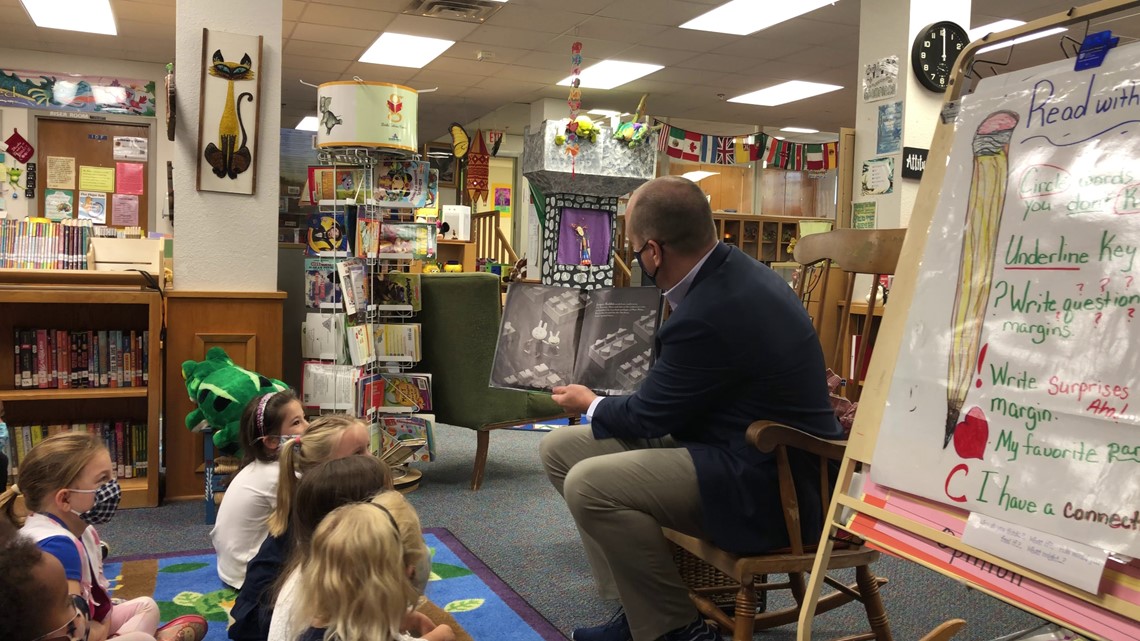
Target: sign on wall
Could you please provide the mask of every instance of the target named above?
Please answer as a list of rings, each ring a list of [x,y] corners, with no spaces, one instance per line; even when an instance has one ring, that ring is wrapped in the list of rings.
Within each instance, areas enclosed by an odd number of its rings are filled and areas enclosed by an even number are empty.
[[[0,106],[50,110],[65,113],[98,113],[155,116],[155,82],[109,76],[92,76],[54,72],[0,69]]]
[[[901,171],[901,177],[908,179],[921,179],[923,175],[929,150],[927,149],[911,147],[903,147],[903,157]]]

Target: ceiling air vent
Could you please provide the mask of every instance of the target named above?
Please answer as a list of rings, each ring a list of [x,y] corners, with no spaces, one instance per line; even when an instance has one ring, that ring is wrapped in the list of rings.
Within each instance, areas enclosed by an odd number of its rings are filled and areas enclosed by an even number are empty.
[[[402,13],[407,14],[477,23],[484,22],[502,8],[503,3],[490,0],[415,0]]]

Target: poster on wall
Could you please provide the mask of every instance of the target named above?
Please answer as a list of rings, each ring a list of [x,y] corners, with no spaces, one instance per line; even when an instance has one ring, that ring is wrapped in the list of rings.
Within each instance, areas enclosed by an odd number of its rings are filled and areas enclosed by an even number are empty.
[[[500,218],[507,218],[511,216],[512,206],[512,190],[509,185],[497,184],[492,186],[492,190],[494,207],[500,214]]]
[[[115,189],[115,169],[95,166],[81,165],[79,169],[79,189],[87,191],[113,192]]]
[[[852,203],[852,228],[857,229],[876,229],[877,204],[873,201],[866,202],[856,202]]]
[[[75,158],[71,157],[65,157],[47,156],[47,167],[46,188],[53,189],[75,189]]]
[[[97,224],[106,224],[107,194],[102,192],[86,191],[79,191],[78,214],[78,219],[89,220]]]
[[[260,96],[262,37],[203,29],[202,89],[199,108],[199,120],[197,185],[199,190],[250,195],[255,193],[256,181],[257,144]]]
[[[865,65],[862,83],[864,102],[872,102],[893,97],[897,94],[899,66],[898,56],[889,56]]]
[[[70,112],[120,114],[155,117],[155,81],[106,76],[94,76],[46,71],[14,70],[0,68],[0,106]]]
[[[897,153],[901,150],[903,118],[903,104],[900,100],[878,106],[876,153],[880,155]]]
[[[59,189],[45,188],[44,197],[44,216],[54,221],[73,218],[75,213],[74,206],[74,191],[67,189]]]
[[[137,226],[139,221],[139,200],[137,195],[129,194],[114,194],[112,197],[112,224],[118,226]]]
[[[117,161],[127,161],[146,162],[148,157],[147,139],[144,137],[122,136],[113,136],[113,158]]]
[[[1140,119],[1140,103],[1121,97],[1121,87],[1135,87],[1140,77],[1140,45],[1113,48],[1099,68],[1074,72],[1072,60],[982,80],[973,94],[964,98],[954,124],[954,140],[901,339],[907,348],[898,353],[870,473],[877,483],[1062,538],[1134,557],[1140,556],[1140,474],[1140,419],[1135,396],[1140,388],[1140,351],[1134,338],[1139,328],[1140,177],[1135,164],[1140,148],[1132,123]]]
[[[872,195],[890,194],[893,190],[894,172],[894,158],[887,157],[868,160],[862,164],[861,183],[861,194],[865,196]]]
[[[141,163],[129,162],[116,162],[117,188],[117,192],[125,194],[142,195],[144,190],[144,173],[145,165]]]

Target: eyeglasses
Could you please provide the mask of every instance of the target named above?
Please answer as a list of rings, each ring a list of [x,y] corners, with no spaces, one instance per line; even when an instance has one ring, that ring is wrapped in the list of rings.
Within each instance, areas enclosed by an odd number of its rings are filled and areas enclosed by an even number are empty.
[[[81,636],[79,633],[80,621],[86,622],[87,618],[84,610],[77,605],[75,597],[73,599],[72,607],[74,611],[74,615],[71,620],[59,628],[53,631],[32,640],[33,641],[55,641],[59,640],[76,641],[83,641],[87,636],[86,629],[86,625],[83,626],[84,630]]]

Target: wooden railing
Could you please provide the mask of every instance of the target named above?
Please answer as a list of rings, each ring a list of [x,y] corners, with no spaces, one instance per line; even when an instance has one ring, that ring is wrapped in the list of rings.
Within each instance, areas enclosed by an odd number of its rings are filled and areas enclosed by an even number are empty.
[[[472,214],[472,223],[473,235],[476,245],[476,258],[486,258],[495,262],[514,265],[519,258],[500,226],[500,212],[496,210],[492,210]]]

